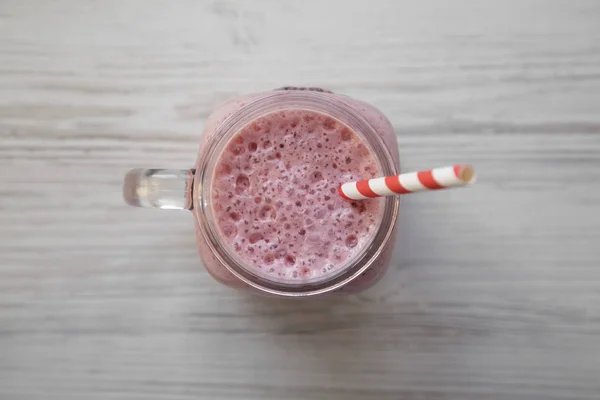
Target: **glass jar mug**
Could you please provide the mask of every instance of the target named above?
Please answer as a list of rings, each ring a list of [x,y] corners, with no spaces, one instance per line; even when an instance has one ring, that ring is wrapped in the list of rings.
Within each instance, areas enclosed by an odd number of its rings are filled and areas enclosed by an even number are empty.
[[[396,138],[390,123],[380,111],[366,103],[319,89],[286,87],[278,90],[231,99],[210,115],[206,122],[195,166],[189,170],[157,169],[134,169],[125,174],[124,197],[127,203],[134,206],[191,210],[194,215],[198,250],[206,270],[218,281],[227,286],[252,292],[284,297],[310,297],[334,293],[355,293],[370,287],[383,275],[390,261],[399,209],[399,198],[394,196],[358,201],[345,200],[337,192],[338,186],[349,181],[399,174],[399,158]]]

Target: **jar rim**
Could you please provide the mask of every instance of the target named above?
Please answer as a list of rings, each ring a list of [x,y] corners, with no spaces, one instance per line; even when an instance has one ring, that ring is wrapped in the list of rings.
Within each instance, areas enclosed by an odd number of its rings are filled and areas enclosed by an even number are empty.
[[[212,177],[211,160],[213,164],[225,145],[244,127],[255,119],[270,113],[291,108],[299,108],[328,115],[349,126],[370,147],[385,175],[395,175],[399,173],[392,155],[382,138],[363,116],[353,107],[340,100],[339,96],[325,92],[303,91],[273,91],[247,104],[228,117],[216,130],[208,140],[197,161],[193,189],[194,215],[200,231],[210,250],[219,263],[238,279],[262,292],[283,296],[294,297],[317,295],[336,290],[346,285],[361,275],[376,261],[388,242],[396,226],[399,209],[399,199],[395,196],[384,198],[377,231],[371,238],[363,251],[356,256],[344,267],[338,273],[314,282],[278,282],[256,274],[236,260],[236,255],[221,243],[217,229],[212,218],[209,195],[210,191],[202,188],[209,187]]]

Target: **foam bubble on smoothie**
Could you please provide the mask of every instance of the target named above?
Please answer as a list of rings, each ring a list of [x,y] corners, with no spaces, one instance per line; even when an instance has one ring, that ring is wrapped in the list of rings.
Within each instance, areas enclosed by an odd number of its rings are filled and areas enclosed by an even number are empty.
[[[281,282],[313,279],[334,273],[368,244],[374,233],[379,216],[381,200],[377,199],[352,202],[342,199],[337,193],[337,187],[340,183],[376,177],[380,172],[372,154],[349,127],[326,115],[306,110],[283,110],[260,117],[239,131],[228,143],[218,160],[211,190],[212,207],[223,240],[256,272]]]

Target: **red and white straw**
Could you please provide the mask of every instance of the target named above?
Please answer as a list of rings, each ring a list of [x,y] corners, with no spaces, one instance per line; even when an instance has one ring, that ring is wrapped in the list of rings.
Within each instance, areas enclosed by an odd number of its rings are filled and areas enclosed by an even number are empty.
[[[397,195],[424,191],[441,189],[464,186],[473,183],[476,177],[475,171],[471,165],[464,164],[452,166],[437,168],[430,170],[407,173],[394,176],[383,177],[347,183],[339,186],[338,191],[343,198],[350,200],[359,200],[383,196]]]

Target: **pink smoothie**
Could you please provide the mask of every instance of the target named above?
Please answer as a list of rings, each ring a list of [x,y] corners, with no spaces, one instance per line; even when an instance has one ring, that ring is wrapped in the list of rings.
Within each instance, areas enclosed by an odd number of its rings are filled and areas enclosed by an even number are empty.
[[[341,183],[375,177],[382,175],[374,157],[356,134],[348,126],[323,114],[306,110],[286,110],[271,113],[257,119],[236,133],[219,157],[210,194],[213,212],[224,243],[255,273],[275,281],[289,283],[320,280],[338,272],[370,243],[377,228],[382,206],[381,199],[352,202],[342,199],[337,193],[337,188]]]

